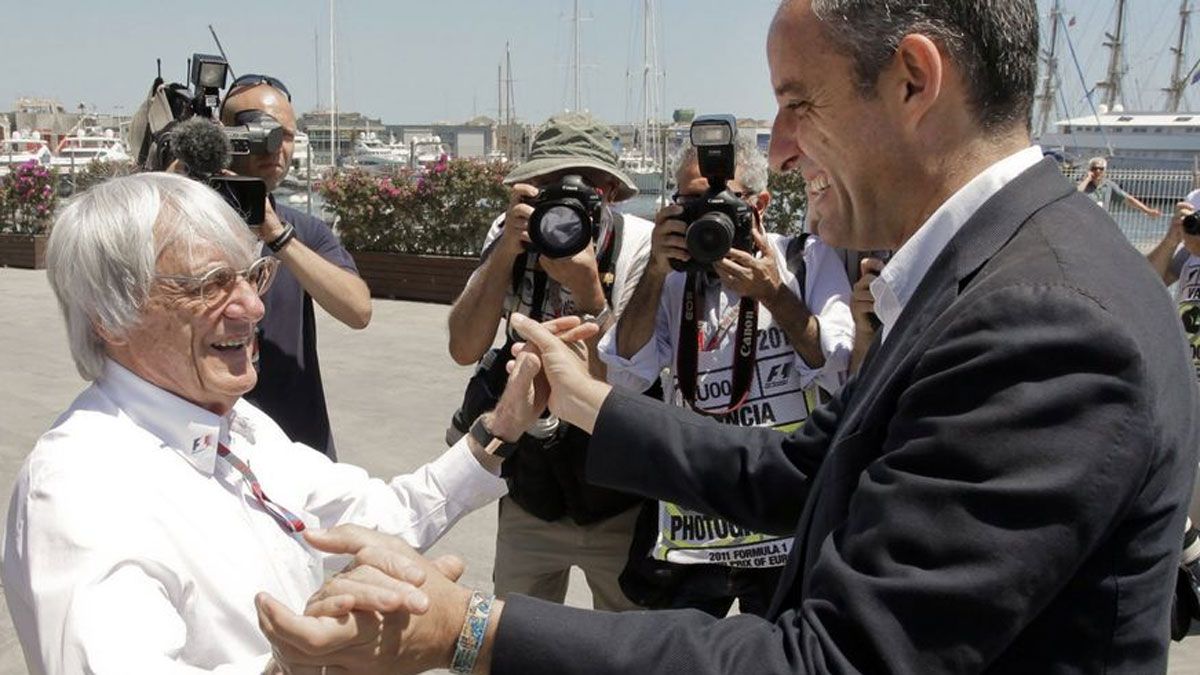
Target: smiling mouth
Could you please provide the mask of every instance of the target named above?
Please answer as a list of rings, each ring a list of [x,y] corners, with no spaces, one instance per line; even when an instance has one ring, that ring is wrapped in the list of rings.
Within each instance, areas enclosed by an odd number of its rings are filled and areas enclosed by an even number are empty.
[[[811,198],[815,199],[824,194],[830,186],[828,177],[823,174],[819,174],[808,181],[808,192]]]
[[[232,351],[244,349],[251,340],[251,336],[244,336],[244,337],[212,343],[212,348],[218,351]]]

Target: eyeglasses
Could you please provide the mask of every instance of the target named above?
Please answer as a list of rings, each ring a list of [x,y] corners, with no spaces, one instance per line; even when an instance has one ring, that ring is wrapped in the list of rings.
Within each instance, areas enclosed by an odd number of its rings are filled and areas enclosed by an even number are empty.
[[[1106,171],[1106,167],[1090,167],[1090,171],[1096,172],[1097,171],[1102,172]]]
[[[273,257],[261,257],[244,270],[237,271],[228,266],[221,266],[199,276],[155,275],[155,279],[176,284],[187,294],[198,298],[206,305],[215,304],[233,292],[239,278],[244,279],[260,296],[268,290],[274,279],[279,260]]]
[[[266,84],[276,89],[285,94],[290,103],[292,98],[288,89],[280,80],[272,76],[257,74],[245,74],[236,78],[227,90],[231,93],[238,88],[245,87],[255,86],[259,84]]]
[[[687,207],[692,204],[705,200],[708,196],[705,194],[683,194],[679,192],[674,192],[671,196],[671,201],[676,205]],[[732,194],[740,199],[746,199],[751,193],[748,191],[733,191]]]

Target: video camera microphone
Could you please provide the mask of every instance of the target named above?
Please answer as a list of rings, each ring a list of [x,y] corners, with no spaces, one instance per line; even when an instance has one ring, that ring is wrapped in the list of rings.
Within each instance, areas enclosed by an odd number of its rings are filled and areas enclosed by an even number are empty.
[[[232,153],[230,142],[221,128],[210,120],[197,116],[184,121],[175,126],[171,133],[171,149],[175,157],[186,165],[189,175],[202,181],[219,174],[230,166]]]
[[[230,140],[219,125],[206,118],[195,116],[177,124],[170,133],[170,147],[174,156],[186,165],[190,178],[205,182],[221,195],[230,206],[234,208],[248,225],[261,225],[265,218],[266,186],[262,179],[250,177],[220,175],[230,166],[232,153]]]

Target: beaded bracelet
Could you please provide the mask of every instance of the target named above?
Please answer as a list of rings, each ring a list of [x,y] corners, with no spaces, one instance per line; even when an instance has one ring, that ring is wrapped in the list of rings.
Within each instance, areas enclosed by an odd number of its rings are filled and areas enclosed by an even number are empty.
[[[466,613],[463,625],[455,647],[450,672],[459,675],[467,675],[473,670],[482,647],[495,596],[476,590],[472,594]]]

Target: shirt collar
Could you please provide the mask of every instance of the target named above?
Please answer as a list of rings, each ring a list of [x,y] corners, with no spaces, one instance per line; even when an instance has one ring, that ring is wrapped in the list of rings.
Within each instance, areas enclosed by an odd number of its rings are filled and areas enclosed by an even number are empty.
[[[1008,183],[1041,161],[1042,153],[1039,146],[1034,145],[1011,155],[993,164],[961,188],[938,208],[923,224],[910,239],[897,250],[878,277],[869,286],[875,301],[874,310],[882,325],[882,339],[886,339],[916,290],[936,259],[961,228],[980,207]]]
[[[199,471],[207,475],[213,475],[217,454],[218,443],[229,444],[231,430],[253,442],[253,431],[247,419],[232,410],[224,416],[219,416],[149,382],[112,360],[107,358],[103,373],[96,383],[136,425],[160,439],[164,447],[171,449]]]

